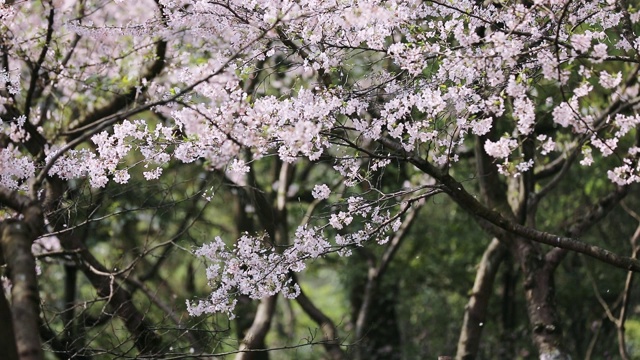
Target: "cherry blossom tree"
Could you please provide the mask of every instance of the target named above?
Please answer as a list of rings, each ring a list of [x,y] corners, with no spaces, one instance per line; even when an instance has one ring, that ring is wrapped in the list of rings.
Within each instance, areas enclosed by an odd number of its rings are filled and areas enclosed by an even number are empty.
[[[0,156],[0,202],[4,208],[2,224],[2,253],[12,287],[10,305],[2,297],[2,308],[10,308],[17,358],[42,358],[37,277],[32,242],[50,238],[87,278],[132,336],[134,345],[143,356],[166,354],[168,350],[124,285],[128,270],[111,270],[99,261],[69,226],[62,210],[83,180],[94,189],[126,187],[133,177],[142,176],[147,182],[162,182],[175,164],[213,174],[254,201],[258,220],[250,226],[237,226],[234,238],[213,237],[193,254],[206,260],[211,293],[183,304],[192,316],[215,313],[233,318],[240,298],[259,300],[257,312],[240,345],[239,359],[252,356],[252,350],[263,349],[278,293],[295,300],[323,329],[325,347],[334,359],[344,355],[332,321],[302,293],[297,277],[312,261],[327,256],[348,256],[362,247],[385,247],[379,265],[371,266],[366,291],[373,293],[413,219],[435,194],[444,193],[493,238],[482,259],[463,323],[457,357],[472,358],[476,356],[494,277],[501,260],[510,255],[521,271],[532,340],[541,359],[569,359],[553,286],[556,270],[569,253],[580,253],[623,271],[640,272],[640,262],[634,257],[580,239],[589,228],[606,217],[640,182],[640,152],[638,12],[637,5],[623,0],[594,1],[546,0],[503,2],[456,1],[298,0],[52,1],[0,1],[2,130]],[[540,209],[552,205],[559,189],[581,168],[607,181],[606,191],[575,206],[575,218],[562,226],[551,225],[537,215]],[[371,299],[365,296],[356,322],[355,341],[363,336]],[[208,183],[199,187],[199,202],[220,196]],[[304,199],[304,216],[294,219],[288,213],[296,199]],[[83,212],[84,221],[91,222],[95,209]],[[474,165],[471,177],[461,170]],[[259,174],[267,167],[274,174]]]

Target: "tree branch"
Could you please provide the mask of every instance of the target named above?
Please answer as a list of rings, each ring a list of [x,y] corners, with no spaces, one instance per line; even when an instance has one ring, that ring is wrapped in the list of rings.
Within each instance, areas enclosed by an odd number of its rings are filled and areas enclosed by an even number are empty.
[[[313,303],[301,289],[300,294],[296,297],[296,301],[307,315],[319,326],[322,332],[323,340],[324,340],[322,344],[332,360],[340,360],[345,358],[345,354],[341,348],[338,339],[338,332],[336,327],[332,320],[313,304]],[[291,276],[296,284],[297,282],[297,278],[292,272]]]
[[[76,263],[100,296],[108,299],[108,303],[111,307],[117,316],[121,318],[127,329],[134,338],[134,342],[137,349],[143,354],[156,356],[164,352],[161,339],[154,331],[143,314],[139,312],[135,305],[132,303],[131,294],[118,283],[115,278],[90,252],[83,243],[70,234],[65,234],[60,237],[62,246],[67,250],[72,251],[76,251],[75,258]]]
[[[484,219],[497,226],[517,235],[533,241],[581,253],[606,263],[625,270],[640,272],[640,260],[618,255],[610,251],[594,245],[587,244],[581,241],[568,237],[556,235],[524,226],[507,219],[499,213],[482,205],[476,198],[464,189],[463,185],[451,176],[420,157],[407,153],[399,143],[387,138],[377,140],[385,146],[403,155],[411,163],[419,169],[433,177],[445,186],[447,194],[460,206],[469,213],[477,217]]]

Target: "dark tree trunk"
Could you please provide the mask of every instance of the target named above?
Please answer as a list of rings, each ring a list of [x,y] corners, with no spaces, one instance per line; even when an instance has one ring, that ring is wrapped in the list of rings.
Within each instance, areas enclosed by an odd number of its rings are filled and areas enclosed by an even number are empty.
[[[538,351],[540,359],[551,360],[567,360],[571,357],[565,351],[561,326],[556,308],[555,297],[554,271],[556,267],[550,266],[538,249],[529,242],[523,239],[517,239],[514,245],[516,255],[523,273],[525,297],[528,315],[532,332],[532,340]]]
[[[379,292],[375,297],[370,310],[369,320],[365,328],[365,333],[359,345],[359,351],[362,355],[362,359],[379,360],[397,360],[402,359],[401,342],[401,335],[399,330],[397,314],[395,309],[397,301],[395,297],[398,291],[397,287],[392,289],[388,287],[384,293]]]
[[[19,358],[23,360],[39,360],[44,358],[39,333],[39,301],[35,259],[31,251],[31,247],[34,236],[25,222],[13,220],[5,220],[0,227],[1,231],[0,240],[5,261],[7,265],[12,283],[11,298],[11,314],[14,325],[20,324],[14,327],[15,342]]]
[[[18,355],[15,340],[12,317],[8,301],[4,294],[4,290],[0,295],[0,349],[2,349],[3,359],[10,360],[18,360]]]
[[[514,268],[511,257],[508,257],[505,266],[503,266],[504,274],[502,279],[503,285],[503,289],[501,309],[501,317],[502,329],[499,353],[500,360],[510,360],[516,357],[516,349],[515,342],[518,337],[516,330],[517,319],[516,306],[516,287],[518,279],[518,271]]]

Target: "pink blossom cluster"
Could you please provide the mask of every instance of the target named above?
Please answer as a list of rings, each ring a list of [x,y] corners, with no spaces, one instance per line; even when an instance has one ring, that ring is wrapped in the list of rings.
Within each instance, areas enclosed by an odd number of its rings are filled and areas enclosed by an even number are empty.
[[[35,174],[35,165],[29,158],[20,153],[19,149],[10,144],[7,148],[0,149],[0,186],[13,190],[20,189],[26,190],[27,186],[26,181],[33,177]]]
[[[187,301],[187,308],[190,314],[196,316],[204,313],[225,312],[232,318],[236,301],[233,294],[243,294],[255,299],[280,293],[288,297],[293,298],[297,296],[300,290],[297,284],[293,284],[289,272],[301,272],[305,267],[304,260],[316,258],[331,250],[330,244],[323,238],[318,230],[301,226],[296,231],[295,238],[291,246],[281,249],[269,243],[267,238],[251,236],[246,234],[236,241],[230,250],[220,237],[216,237],[212,243],[207,244],[195,251],[195,255],[203,257],[209,262],[206,273],[213,286],[212,294],[205,300],[199,300],[195,302]]]
[[[346,199],[348,205],[346,209],[330,216],[328,225],[337,230],[349,225],[356,216],[367,219],[364,229],[342,235],[336,234],[333,243],[328,240],[322,228],[308,225],[301,225],[296,229],[291,245],[274,245],[267,236],[253,236],[245,233],[229,247],[220,237],[194,251],[195,255],[204,258],[208,264],[206,275],[212,287],[212,294],[206,298],[187,302],[187,309],[191,315],[196,316],[206,313],[216,313],[223,312],[232,317],[237,301],[235,297],[240,294],[256,299],[281,293],[285,296],[292,298],[296,297],[300,290],[297,284],[292,283],[290,272],[302,272],[306,267],[306,262],[336,251],[342,256],[350,256],[353,246],[361,246],[367,241],[374,240],[380,244],[388,242],[388,231],[398,231],[401,224],[400,213],[392,216],[389,210],[376,207],[361,197],[350,197]],[[327,195],[327,190],[321,185],[314,190],[319,199]]]

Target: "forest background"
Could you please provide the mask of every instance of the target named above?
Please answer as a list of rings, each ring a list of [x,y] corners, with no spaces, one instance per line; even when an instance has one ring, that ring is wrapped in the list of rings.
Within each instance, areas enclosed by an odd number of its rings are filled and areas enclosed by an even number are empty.
[[[488,2],[460,1],[208,1],[0,0],[0,244],[4,294],[0,298],[0,345],[6,359],[221,358],[256,359],[409,359],[451,356],[461,359],[640,359],[640,288],[634,284],[640,235],[640,131],[638,73],[640,69],[639,6],[635,1],[590,1],[552,0]]]

